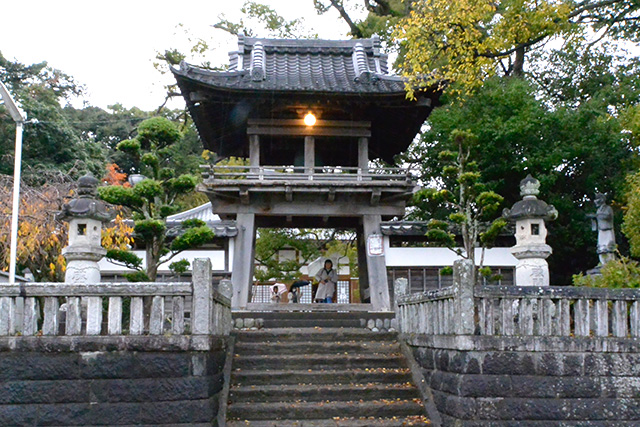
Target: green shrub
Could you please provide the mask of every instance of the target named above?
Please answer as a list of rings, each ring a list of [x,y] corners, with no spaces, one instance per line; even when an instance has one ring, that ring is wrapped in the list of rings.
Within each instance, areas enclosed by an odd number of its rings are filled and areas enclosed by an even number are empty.
[[[601,269],[601,275],[587,275],[579,274],[573,276],[573,286],[583,286],[607,288],[640,288],[640,264],[636,261],[622,256],[621,258],[611,261],[604,265]]]

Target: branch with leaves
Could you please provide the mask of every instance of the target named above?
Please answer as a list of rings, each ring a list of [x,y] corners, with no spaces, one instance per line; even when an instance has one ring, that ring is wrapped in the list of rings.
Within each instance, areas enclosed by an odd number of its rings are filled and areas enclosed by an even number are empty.
[[[176,175],[172,163],[173,156],[171,148],[183,137],[175,124],[164,118],[156,117],[144,121],[138,126],[136,138],[119,142],[117,149],[131,157],[144,174],[144,179],[132,187],[121,185],[112,185],[98,189],[100,197],[107,202],[125,207],[133,213],[135,241],[144,245],[146,253],[146,268],[141,259],[127,249],[117,248],[108,251],[107,258],[136,271],[127,278],[133,281],[155,281],[158,268],[162,263],[168,262],[184,250],[195,248],[212,241],[215,233],[202,221],[192,220],[182,222],[179,235],[172,240],[167,237],[167,217],[178,212],[184,207],[178,202],[178,198],[194,192],[198,180],[196,176],[189,174]]]
[[[426,212],[449,212],[446,220],[434,219],[429,220],[426,236],[429,241],[448,248],[461,257],[475,262],[475,248],[482,247],[482,256],[479,267],[483,267],[484,249],[490,247],[507,224],[503,218],[497,218],[503,198],[495,192],[486,190],[486,186],[481,181],[481,176],[476,162],[472,160],[472,151],[478,140],[471,132],[456,130],[451,134],[451,143],[458,151],[445,150],[440,152],[438,157],[442,166],[442,181],[440,186],[422,189],[414,195],[413,204]],[[457,240],[456,232],[460,234],[462,246]]]
[[[568,42],[581,44],[584,39],[595,37],[595,44],[606,37],[638,41],[638,23],[640,19],[640,4],[623,0],[593,1],[545,0],[534,2],[524,2],[517,0],[421,0],[415,2],[413,10],[397,27],[395,35],[402,42],[405,52],[402,65],[405,75],[410,78],[409,91],[412,95],[414,87],[457,82],[453,92],[466,93],[472,92],[486,79],[497,74],[521,76],[525,73],[525,58],[528,53],[542,46],[554,37],[559,37]]]

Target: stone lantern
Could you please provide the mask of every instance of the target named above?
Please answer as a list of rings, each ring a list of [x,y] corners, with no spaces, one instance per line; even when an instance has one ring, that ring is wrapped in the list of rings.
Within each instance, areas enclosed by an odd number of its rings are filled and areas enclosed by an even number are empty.
[[[101,277],[98,262],[107,252],[101,245],[101,231],[103,223],[109,221],[112,217],[107,204],[97,198],[97,188],[99,181],[91,175],[85,175],[78,180],[78,186],[76,197],[62,207],[62,211],[58,215],[58,219],[69,222],[69,240],[68,245],[62,252],[68,262],[65,275],[65,282],[76,283],[97,283],[101,281]]]
[[[503,218],[515,223],[515,229],[516,245],[511,248],[511,252],[518,261],[515,276],[515,285],[520,286],[549,286],[549,271],[546,259],[552,252],[552,248],[546,244],[547,229],[544,222],[556,219],[558,213],[554,207],[537,198],[540,182],[529,175],[519,183],[523,200],[516,202],[512,208],[503,210]]]

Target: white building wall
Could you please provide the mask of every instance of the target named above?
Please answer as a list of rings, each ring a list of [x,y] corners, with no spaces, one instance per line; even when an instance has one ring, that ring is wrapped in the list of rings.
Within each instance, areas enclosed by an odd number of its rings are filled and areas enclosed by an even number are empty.
[[[384,236],[386,263],[387,267],[408,267],[433,266],[435,267],[452,266],[454,261],[459,258],[456,254],[447,248],[429,247],[390,247],[389,242],[389,237]],[[510,253],[510,248],[499,247],[485,250],[484,261],[484,266],[494,267],[503,267],[516,266],[517,262],[516,258]],[[481,249],[476,249],[476,262],[479,263],[481,255]]]
[[[389,247],[389,237],[384,237],[386,263],[387,267],[436,267],[451,266],[458,257],[450,249],[434,247]],[[213,250],[194,250],[184,251],[170,262],[186,258],[191,264],[195,258],[210,257],[214,271],[225,271],[225,253],[223,249]],[[484,266],[492,267],[516,267],[517,261],[510,252],[510,248],[499,247],[485,250]],[[118,273],[132,271],[103,259],[99,263],[101,271],[105,273]],[[314,261],[318,267],[313,266],[304,267],[300,270],[307,275],[309,267],[312,273],[322,267],[325,258],[321,257]],[[231,238],[229,242],[229,270],[233,263],[235,239]],[[347,274],[348,268],[345,260],[340,260],[340,274]],[[169,273],[169,263],[161,264],[159,273]],[[145,261],[145,252],[137,249],[135,253]],[[476,259],[479,264],[481,253],[479,248],[476,252]]]

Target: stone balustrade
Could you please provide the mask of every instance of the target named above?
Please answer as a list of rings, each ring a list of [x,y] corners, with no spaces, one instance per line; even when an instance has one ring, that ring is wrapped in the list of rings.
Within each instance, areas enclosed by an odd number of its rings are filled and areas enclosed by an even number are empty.
[[[640,337],[640,289],[613,289],[566,287],[473,286],[469,281],[470,265],[459,261],[454,267],[454,286],[418,294],[407,295],[402,282],[396,284],[397,314],[401,332],[411,334],[440,335],[525,336],[556,337],[596,337],[635,338]]]
[[[632,337],[640,337],[640,290],[632,289],[614,289],[563,287],[521,287],[487,286],[477,288],[474,293],[477,318],[477,329],[480,335],[527,336],[565,336],[586,337],[590,336],[623,338]]]
[[[0,336],[32,336],[37,335],[50,336],[65,335],[69,336],[174,335],[228,335],[231,329],[230,284],[222,282],[220,293],[212,288],[210,261],[206,259],[196,259],[194,263],[193,283],[109,283],[87,284],[57,283],[27,283],[12,285],[0,285]]]
[[[604,424],[609,425],[639,425],[640,392],[640,290],[534,286],[475,286],[471,276],[474,266],[467,261],[457,261],[454,265],[453,286],[426,293],[407,295],[406,279],[395,282],[396,316],[405,342],[424,374],[425,393],[431,395],[443,425],[476,426],[546,425],[555,426]]]

